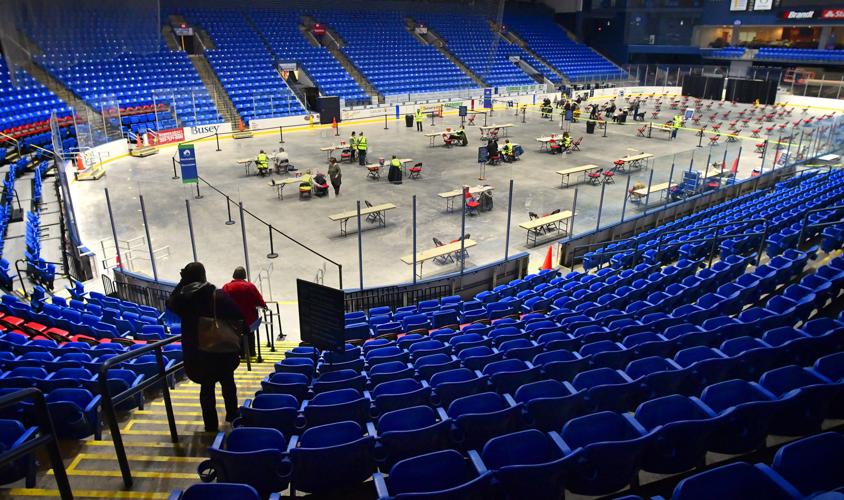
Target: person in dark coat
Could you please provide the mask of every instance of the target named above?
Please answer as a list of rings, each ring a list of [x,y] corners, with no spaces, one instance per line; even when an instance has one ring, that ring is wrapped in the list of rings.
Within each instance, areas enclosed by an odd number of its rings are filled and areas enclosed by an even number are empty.
[[[201,263],[193,262],[181,270],[181,280],[171,294],[167,301],[167,307],[181,318],[182,338],[182,348],[185,372],[189,379],[200,385],[200,404],[206,432],[217,432],[219,428],[215,396],[215,384],[220,383],[226,411],[225,421],[230,422],[237,416],[239,406],[234,378],[234,373],[240,362],[239,353],[207,353],[199,350],[198,335],[199,317],[213,317],[212,299],[216,301],[216,314],[218,318],[230,320],[244,320],[235,302],[222,290],[215,294],[216,286],[207,282],[205,268]]]

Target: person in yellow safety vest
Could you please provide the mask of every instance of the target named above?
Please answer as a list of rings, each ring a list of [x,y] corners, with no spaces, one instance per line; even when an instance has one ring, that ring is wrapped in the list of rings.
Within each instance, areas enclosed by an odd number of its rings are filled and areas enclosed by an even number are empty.
[[[268,173],[269,159],[265,152],[262,149],[257,156],[255,161],[257,168],[259,176],[264,176]]]
[[[671,139],[675,139],[678,131],[682,125],[682,118],[680,114],[674,116],[673,122],[673,126],[671,134]]]
[[[512,161],[514,160],[513,147],[511,143],[510,143],[508,138],[505,142],[501,150],[503,154],[503,159],[508,162]]]
[[[390,162],[390,166],[388,174],[388,179],[391,183],[398,184],[402,183],[402,163],[397,158],[394,154]]]
[[[572,139],[568,133],[569,132],[565,132],[563,138],[562,142],[562,146],[564,150],[566,153],[571,153]]]
[[[357,144],[358,140],[354,131],[352,131],[349,139],[350,161],[351,163],[355,160],[357,149]]]
[[[360,166],[366,166],[366,155],[368,146],[367,145],[367,140],[362,131],[359,134],[357,142],[357,147],[359,163]]]
[[[423,130],[423,117],[424,119],[423,113],[421,108],[417,108],[416,112],[415,113],[415,120],[417,131],[422,132]]]

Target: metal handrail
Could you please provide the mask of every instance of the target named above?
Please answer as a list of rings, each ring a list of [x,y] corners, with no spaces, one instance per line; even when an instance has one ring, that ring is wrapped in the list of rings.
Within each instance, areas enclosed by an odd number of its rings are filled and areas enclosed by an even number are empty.
[[[803,218],[800,232],[798,238],[798,245],[804,244],[804,236],[807,229],[812,228],[818,228],[841,224],[842,220],[824,223],[808,224],[808,219],[811,214],[815,213],[839,210],[844,210],[844,205],[837,205],[837,206],[818,208],[807,211]]]
[[[168,369],[165,368],[163,350],[164,346],[181,341],[181,335],[176,335],[166,339],[155,342],[110,358],[103,363],[98,374],[98,382],[102,399],[102,414],[109,427],[123,481],[126,488],[132,488],[133,480],[115,409],[116,405],[151,387],[161,387],[172,442],[178,444],[179,440],[167,378],[177,371],[183,368],[183,362],[176,363]],[[146,354],[154,351],[158,368],[158,374],[143,381],[137,385],[115,395],[110,394],[107,377],[108,370],[119,364]]]
[[[39,435],[23,443],[16,448],[0,454],[0,466],[7,464],[33,452],[40,447],[45,446],[52,466],[53,474],[62,500],[72,500],[73,496],[63,461],[61,456],[57,437],[44,395],[40,390],[33,388],[24,388],[0,397],[0,410],[24,400],[32,400],[34,404],[36,421],[39,429]]]

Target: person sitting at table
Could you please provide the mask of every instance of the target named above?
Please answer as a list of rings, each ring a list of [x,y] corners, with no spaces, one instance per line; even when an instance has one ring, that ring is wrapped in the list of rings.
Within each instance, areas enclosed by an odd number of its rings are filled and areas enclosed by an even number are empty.
[[[566,131],[563,135],[561,143],[562,150],[566,153],[570,153],[571,152],[572,144],[572,139],[569,134],[570,133]]]
[[[394,184],[401,184],[403,175],[402,170],[402,163],[397,159],[396,155],[392,155],[392,158],[390,162],[390,166],[388,174],[388,181]]]
[[[500,160],[499,149],[498,144],[496,139],[490,139],[487,144],[488,160],[489,164],[494,164]]]
[[[640,190],[646,187],[644,183],[636,181],[631,187],[628,192],[628,194],[634,201],[638,201],[644,196],[636,191]]]
[[[320,197],[328,195],[328,190],[329,186],[325,174],[317,172],[313,179],[313,192],[315,196]]]
[[[513,146],[507,138],[504,144],[501,149],[502,157],[503,161],[507,162],[511,162],[516,160],[515,154]]]
[[[280,174],[287,172],[291,170],[295,170],[289,163],[289,158],[288,153],[281,146],[278,151],[274,156],[274,164],[276,172]]]
[[[313,178],[311,174],[311,170],[306,170],[304,174],[300,178],[299,191],[300,199],[306,196],[310,197],[312,193],[313,187]]]
[[[255,161],[258,173],[261,177],[267,175],[268,171],[269,163],[269,159],[267,155],[264,151],[265,150],[261,150],[257,156]]]

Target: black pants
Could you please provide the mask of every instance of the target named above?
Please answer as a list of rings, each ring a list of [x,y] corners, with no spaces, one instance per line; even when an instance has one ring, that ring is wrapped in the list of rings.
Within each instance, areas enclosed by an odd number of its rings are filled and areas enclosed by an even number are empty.
[[[421,121],[417,121],[416,124],[417,131],[423,131],[423,125]]]
[[[359,150],[358,153],[359,165],[362,166],[366,165],[366,150]]]
[[[337,183],[332,183],[332,186],[334,190],[335,194],[335,196],[339,195],[340,189],[341,184],[339,182]]]
[[[216,397],[215,392],[216,382],[201,383],[200,390],[200,402],[203,420],[206,431],[217,431],[219,426],[218,418],[216,408]],[[237,390],[232,372],[221,376],[219,380],[224,401],[226,413],[225,420],[230,421],[236,417],[238,410]]]
[[[353,148],[350,148],[350,159],[353,160],[355,159],[357,150]]]

